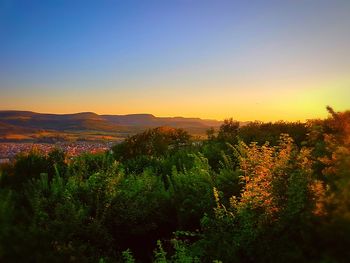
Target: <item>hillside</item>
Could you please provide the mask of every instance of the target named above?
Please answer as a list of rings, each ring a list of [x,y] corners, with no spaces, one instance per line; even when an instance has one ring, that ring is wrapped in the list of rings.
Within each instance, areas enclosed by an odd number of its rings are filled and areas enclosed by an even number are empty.
[[[159,117],[149,114],[110,115],[100,115],[90,112],[84,112],[72,114],[47,114],[28,111],[0,111],[0,139],[4,139],[7,135],[14,134],[21,134],[36,133],[45,131],[58,133],[69,132],[85,132],[90,131],[107,133],[120,134],[124,137],[128,134],[132,134],[147,129],[162,126],[167,126],[177,128],[183,128],[193,134],[204,134],[209,127],[218,127],[222,122],[214,120],[205,120],[198,118],[170,117]]]

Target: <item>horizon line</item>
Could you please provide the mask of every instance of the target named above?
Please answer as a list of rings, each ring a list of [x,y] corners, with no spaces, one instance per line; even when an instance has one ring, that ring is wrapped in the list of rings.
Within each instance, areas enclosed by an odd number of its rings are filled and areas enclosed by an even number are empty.
[[[157,116],[151,113],[131,113],[123,114],[103,113],[99,113],[92,111],[84,111],[67,113],[57,112],[42,112],[31,110],[26,110],[4,109],[0,109],[0,112],[28,112],[38,114],[42,114],[63,115],[70,115],[86,113],[95,114],[99,116],[107,115],[114,116],[120,116],[141,115],[150,115],[156,118],[177,118],[194,119],[198,119],[206,121],[214,121],[223,122],[226,120],[232,119],[239,122],[243,123],[250,122],[273,123],[277,123],[282,121],[291,123],[294,122],[305,123],[310,120],[311,120],[326,119],[324,118],[310,118],[303,120],[297,119],[299,120],[287,120],[283,119],[275,120],[262,121],[257,119],[253,120],[239,120],[232,117],[229,117],[221,119],[208,118],[194,117],[187,117],[176,115],[178,116]]]

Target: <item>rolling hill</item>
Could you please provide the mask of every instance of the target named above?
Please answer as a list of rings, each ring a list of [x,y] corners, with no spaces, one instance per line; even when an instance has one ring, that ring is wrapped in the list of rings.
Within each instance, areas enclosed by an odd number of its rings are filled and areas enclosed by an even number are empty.
[[[39,113],[28,111],[18,111],[12,110],[10,111],[0,111],[0,136],[12,134],[23,134],[47,131],[59,133],[64,132],[79,132],[90,131],[112,133],[130,134],[144,130],[148,128],[152,128],[162,126],[166,126],[178,128],[183,128],[189,132],[195,134],[203,134],[209,127],[218,127],[222,122],[214,120],[206,120],[198,118],[170,117],[157,117],[151,114],[108,115],[101,115],[91,112],[84,112],[72,114],[51,114]]]

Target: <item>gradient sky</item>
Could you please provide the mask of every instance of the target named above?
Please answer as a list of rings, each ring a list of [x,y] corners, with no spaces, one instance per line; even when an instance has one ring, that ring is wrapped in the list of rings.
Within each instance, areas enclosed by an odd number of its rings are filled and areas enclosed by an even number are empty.
[[[157,116],[179,116],[223,119],[229,117],[241,120],[304,120],[310,118],[327,116],[325,105],[331,105],[338,111],[350,109],[350,0],[258,1],[183,0],[135,1],[131,0],[109,1],[71,0],[29,1],[0,0],[0,110],[13,109],[60,113],[87,111],[112,114],[151,113]]]

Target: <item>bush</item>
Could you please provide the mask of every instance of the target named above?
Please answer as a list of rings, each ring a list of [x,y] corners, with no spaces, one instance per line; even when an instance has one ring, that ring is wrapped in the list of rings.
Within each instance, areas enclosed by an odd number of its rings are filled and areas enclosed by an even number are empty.
[[[179,230],[180,229],[194,230],[199,228],[201,217],[206,213],[210,213],[212,207],[214,202],[211,192],[213,185],[213,181],[210,172],[210,168],[207,159],[200,155],[194,155],[194,166],[190,170],[186,170],[183,172],[178,172],[175,168],[170,178],[170,188],[172,203],[176,210]]]
[[[171,236],[172,231],[175,231],[174,212],[170,202],[170,197],[160,177],[158,177],[147,171],[145,171],[142,176],[128,176],[121,180],[106,216],[105,223],[108,228],[108,232],[112,234],[116,242],[115,246],[119,251],[123,251],[129,248],[139,257],[144,259],[151,257],[150,253],[157,239],[164,237]]]

